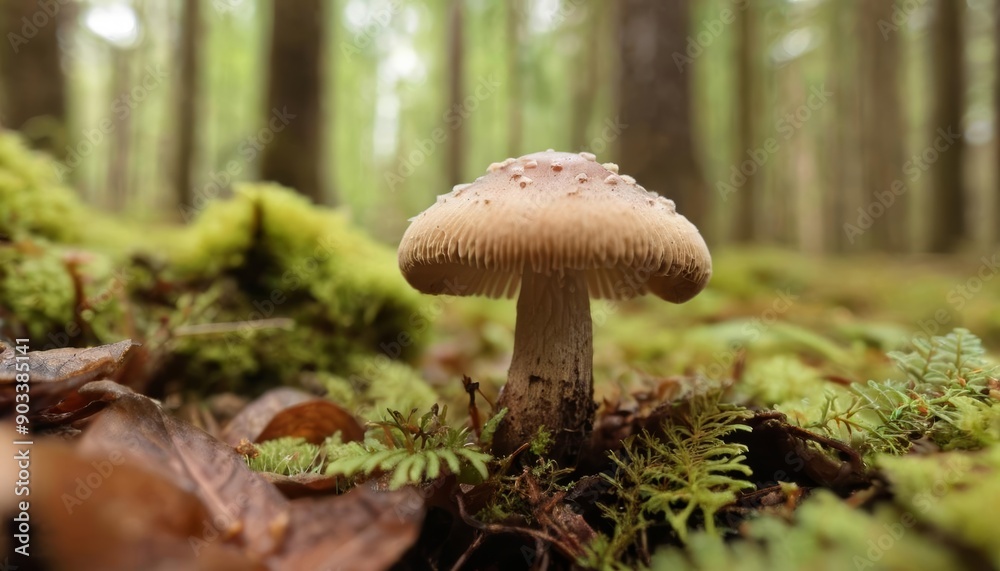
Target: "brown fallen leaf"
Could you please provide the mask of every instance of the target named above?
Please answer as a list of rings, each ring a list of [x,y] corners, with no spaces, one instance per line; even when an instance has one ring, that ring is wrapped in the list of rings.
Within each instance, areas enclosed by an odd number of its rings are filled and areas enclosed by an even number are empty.
[[[320,444],[328,437],[340,431],[344,442],[364,440],[364,430],[354,417],[342,408],[327,400],[316,399],[286,408],[277,414],[256,438],[258,442],[284,437],[300,437],[313,444]]]
[[[175,553],[178,544],[165,537],[154,551],[139,537],[119,537],[129,529],[126,515],[110,523],[125,528],[112,530],[115,544],[99,537],[86,536],[91,547],[127,552],[128,561],[141,563],[127,568],[159,569],[174,568],[231,569],[252,568],[250,564],[222,562],[234,547],[246,561],[263,562],[270,570],[329,569],[358,569],[364,571],[379,571],[390,568],[417,539],[425,512],[424,498],[412,489],[388,493],[359,488],[343,495],[287,500],[260,474],[252,472],[232,448],[203,432],[165,413],[156,402],[110,381],[97,381],[80,388],[81,394],[108,403],[87,428],[73,452],[86,458],[114,459],[115,473],[141,471],[147,479],[161,481],[195,499],[201,508],[182,522],[196,522],[195,531],[181,524],[159,528],[156,533],[183,534],[183,553]],[[114,485],[100,485],[109,495],[98,506],[122,502],[121,513],[144,511],[143,518],[174,517],[170,493],[136,498],[117,498]],[[160,559],[141,559],[146,551],[177,564],[173,567],[156,567]],[[59,540],[69,540],[77,530],[67,529],[54,540],[53,549],[58,549]],[[113,519],[115,513],[96,506],[97,516]],[[183,564],[190,551],[198,553],[196,565]],[[179,499],[185,510],[190,499]]]
[[[350,413],[330,401],[318,398],[296,389],[283,387],[270,390],[244,408],[223,430],[221,439],[235,447],[243,439],[257,442],[289,436],[305,438],[309,442],[317,444],[323,442],[325,438],[340,431],[345,442],[364,439],[364,429]]]
[[[288,387],[277,387],[266,392],[245,406],[222,430],[221,439],[228,444],[235,447],[244,439],[254,442],[260,433],[277,413],[291,406],[314,399],[315,396],[300,390]]]
[[[380,571],[392,567],[416,540],[419,534],[425,511],[423,498],[415,490],[406,488],[393,492],[379,492],[367,487],[359,487],[341,496],[299,499],[292,502],[291,534],[280,555],[280,564],[276,569],[292,571],[311,569],[340,569],[356,571]]]
[[[18,361],[17,357],[22,356],[15,347],[8,344],[0,343],[0,414],[7,413],[14,408],[17,382],[18,363],[28,363],[30,383],[30,410],[29,417],[34,418],[63,399],[73,395],[75,390],[88,382],[112,376],[125,364],[132,350],[139,345],[129,339],[113,344],[90,348],[61,348],[44,351],[27,352],[28,361]]]
[[[30,449],[32,478],[29,510],[31,559],[42,558],[45,568],[68,571],[82,569],[171,571],[177,569],[267,569],[260,563],[256,563],[239,547],[219,541],[207,542],[203,545],[192,543],[191,538],[200,537],[215,524],[196,495],[126,459],[122,452],[88,457],[62,440],[38,438]],[[0,453],[9,458],[18,452],[15,446],[4,442],[0,447]],[[32,561],[13,556],[9,560],[11,570],[23,564],[27,568]],[[11,514],[12,505],[4,505],[5,513]],[[13,494],[4,494],[11,501]]]
[[[279,490],[287,498],[295,498],[318,495],[327,495],[336,491],[339,484],[345,481],[342,477],[311,473],[303,473],[292,476],[266,472],[261,472],[262,476]]]
[[[118,452],[124,454],[127,459],[195,494],[202,502],[212,521],[221,522],[220,529],[210,530],[237,541],[252,554],[262,557],[275,553],[282,542],[289,518],[288,505],[283,496],[259,475],[250,470],[242,458],[230,447],[199,430],[168,415],[156,402],[111,381],[97,381],[80,388],[80,393],[111,403],[95,419],[85,432],[79,444],[82,453],[89,456],[98,456]]]

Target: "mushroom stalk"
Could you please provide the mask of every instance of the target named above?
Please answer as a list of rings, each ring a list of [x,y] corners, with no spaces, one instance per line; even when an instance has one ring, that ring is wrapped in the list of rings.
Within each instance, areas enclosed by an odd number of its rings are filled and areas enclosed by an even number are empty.
[[[541,425],[547,426],[554,438],[554,446],[550,453],[553,458],[572,461],[578,454],[592,426],[594,412],[592,363],[593,359],[592,325],[588,288],[585,273],[578,271],[565,271],[562,276],[540,274],[525,269],[522,277],[517,309],[514,350],[507,381],[498,405],[510,409],[495,435],[494,450],[507,455],[530,440]]]

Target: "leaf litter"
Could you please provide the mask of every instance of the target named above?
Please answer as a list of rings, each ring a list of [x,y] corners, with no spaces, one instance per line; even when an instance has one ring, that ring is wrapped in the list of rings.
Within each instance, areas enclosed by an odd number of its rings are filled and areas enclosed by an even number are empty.
[[[340,495],[289,499],[263,474],[252,471],[234,447],[167,413],[160,403],[111,380],[136,343],[127,341],[91,349],[63,349],[31,353],[33,393],[48,407],[63,403],[63,421],[83,430],[72,442],[53,435],[34,434],[31,516],[39,530],[37,552],[51,569],[156,569],[346,569],[379,570],[391,567],[417,539],[425,513],[424,498],[412,489],[385,491],[362,485]],[[277,393],[256,406],[258,419],[239,430],[274,435],[293,435],[317,441],[340,431],[354,439],[364,431],[352,416],[327,400]],[[13,384],[11,350],[6,347],[0,360],[0,391]],[[12,494],[2,506],[10,513],[17,508]],[[3,444],[4,453],[15,454],[13,445]],[[87,408],[91,414],[68,416]]]

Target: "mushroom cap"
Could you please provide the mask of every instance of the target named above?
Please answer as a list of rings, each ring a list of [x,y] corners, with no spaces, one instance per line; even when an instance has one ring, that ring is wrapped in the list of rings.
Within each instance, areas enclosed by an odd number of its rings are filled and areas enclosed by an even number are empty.
[[[564,153],[549,150],[491,164],[486,174],[470,184],[459,185],[412,220],[399,245],[399,265],[404,276],[415,289],[428,294],[475,295],[512,298],[517,292],[523,270],[557,277],[568,271],[585,271],[590,296],[598,298],[626,299],[650,292],[675,304],[689,300],[702,290],[711,276],[711,258],[707,247],[697,228],[675,210],[674,202],[638,185],[632,177],[619,175],[617,164],[599,164],[591,153]]]

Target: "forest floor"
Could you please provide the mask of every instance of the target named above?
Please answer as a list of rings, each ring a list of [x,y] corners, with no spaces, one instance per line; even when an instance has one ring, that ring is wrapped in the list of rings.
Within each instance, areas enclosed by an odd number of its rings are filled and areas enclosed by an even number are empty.
[[[343,216],[271,186],[246,186],[231,200],[212,204],[186,229],[141,230],[90,212],[53,184],[15,142],[0,140],[0,307],[0,430],[13,437],[0,446],[13,494],[4,495],[9,563],[23,568],[186,569],[614,569],[642,567],[657,569],[999,569],[1000,557],[990,506],[1000,502],[1000,379],[987,350],[1000,348],[1000,290],[992,282],[1000,267],[990,255],[961,259],[872,256],[828,260],[767,249],[714,251],[714,277],[705,292],[682,306],[647,298],[624,302],[593,301],[595,386],[599,407],[591,439],[573,466],[560,466],[546,457],[552,435],[543,430],[511,457],[491,454],[491,437],[505,412],[492,409],[513,352],[514,301],[420,296],[401,280],[392,250],[351,229]],[[30,203],[42,196],[53,205],[44,216]]]
[[[832,424],[820,426],[817,407],[832,390],[843,401],[854,383],[899,378],[904,397],[929,380],[915,376],[910,383],[886,353],[967,326],[994,347],[1000,338],[997,288],[977,287],[982,261],[814,260],[793,253],[760,250],[718,253],[714,281],[701,296],[681,307],[646,298],[625,303],[594,302],[596,390],[601,407],[591,457],[574,473],[545,462],[543,447],[518,459],[490,458],[487,443],[469,429],[491,415],[487,399],[477,395],[473,414],[462,376],[481,382],[481,394],[492,399],[504,379],[512,347],[513,301],[428,298],[432,335],[414,365],[451,414],[440,418],[428,409],[388,418],[394,399],[376,400],[359,407],[287,388],[268,391],[255,401],[238,391],[185,397],[161,394],[165,407],[112,382],[81,383],[115,375],[133,347],[129,342],[84,352],[34,353],[31,368],[57,388],[32,397],[50,408],[31,420],[47,434],[32,446],[32,553],[59,569],[87,561],[105,568],[249,567],[280,568],[563,568],[572,561],[584,567],[783,568],[932,568],[945,563],[985,569],[1000,562],[995,543],[968,531],[971,503],[999,500],[1000,490],[985,477],[1000,469],[1000,415],[947,407],[911,418],[913,434],[882,448]],[[967,334],[960,350],[939,337],[933,346],[952,349],[948,361],[981,359]],[[714,460],[729,467],[721,473],[699,475],[695,464]],[[981,366],[961,365],[943,373],[958,378]],[[639,436],[623,449],[618,439],[645,430],[660,436]],[[899,414],[905,403],[886,401],[885,415]],[[991,374],[978,380],[988,392],[996,381]],[[686,440],[662,435],[668,430],[685,430]],[[943,419],[959,429],[938,435]],[[402,457],[385,462],[389,450],[402,450]],[[700,479],[710,483],[701,491],[688,486]],[[989,395],[967,406],[992,405]]]

